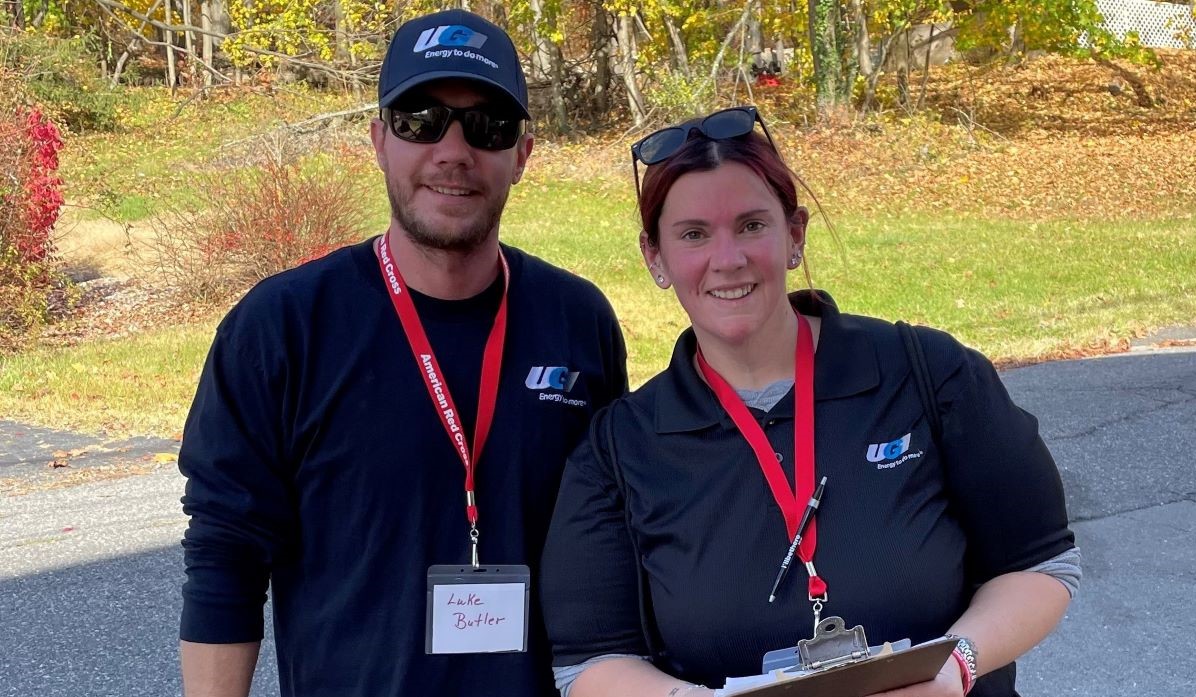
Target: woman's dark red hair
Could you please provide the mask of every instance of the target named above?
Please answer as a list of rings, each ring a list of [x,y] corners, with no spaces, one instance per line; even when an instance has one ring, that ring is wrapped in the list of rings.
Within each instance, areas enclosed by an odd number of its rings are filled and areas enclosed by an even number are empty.
[[[787,220],[795,221],[799,208],[794,175],[765,137],[754,131],[743,137],[715,141],[699,135],[690,139],[673,155],[663,162],[646,168],[639,201],[642,224],[650,245],[659,246],[659,219],[668,193],[677,180],[687,173],[713,170],[727,162],[739,163],[754,171],[774,192],[779,200]]]

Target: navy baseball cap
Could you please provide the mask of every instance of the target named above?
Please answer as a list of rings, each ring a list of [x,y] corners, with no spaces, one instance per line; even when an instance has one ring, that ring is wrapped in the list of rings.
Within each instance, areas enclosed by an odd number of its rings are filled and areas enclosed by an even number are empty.
[[[475,14],[462,10],[449,10],[412,19],[399,27],[391,41],[381,69],[378,95],[380,108],[390,106],[399,96],[410,89],[431,81],[447,78],[462,78],[479,81],[495,88],[512,99],[523,118],[530,119],[526,79],[515,48],[508,34],[496,25]]]

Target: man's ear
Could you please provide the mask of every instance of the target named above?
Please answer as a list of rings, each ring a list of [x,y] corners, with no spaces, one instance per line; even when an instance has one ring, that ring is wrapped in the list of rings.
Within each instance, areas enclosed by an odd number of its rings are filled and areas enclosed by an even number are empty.
[[[516,145],[516,167],[512,183],[517,183],[521,180],[524,173],[527,162],[531,155],[534,144],[534,137],[531,133],[527,133],[522,136],[520,140]]]
[[[376,162],[379,168],[384,172],[386,171],[386,158],[384,148],[387,129],[386,125],[378,118],[373,118],[370,124],[370,136],[374,149]]]

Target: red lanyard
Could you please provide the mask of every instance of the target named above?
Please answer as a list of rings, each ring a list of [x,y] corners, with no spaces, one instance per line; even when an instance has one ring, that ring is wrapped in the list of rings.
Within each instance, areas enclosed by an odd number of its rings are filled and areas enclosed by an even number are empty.
[[[436,408],[445,431],[454,446],[465,469],[466,514],[470,527],[471,556],[474,567],[479,565],[477,550],[478,533],[477,526],[478,515],[475,491],[475,471],[495,414],[507,320],[507,294],[510,274],[508,265],[500,249],[499,256],[502,265],[504,284],[502,299],[484,350],[472,452],[466,440],[453,399],[404,280],[390,253],[387,235],[382,235],[378,248],[380,269],[401,325],[407,337],[432,401]]]
[[[795,403],[794,447],[795,467],[795,491],[790,491],[787,479],[763,430],[730,384],[709,365],[699,348],[696,355],[699,368],[720,403],[753,450],[774,498],[782,512],[790,542],[795,539],[803,504],[810,499],[814,490],[814,405],[813,382],[814,353],[812,335],[808,321],[800,313],[795,313],[798,321],[798,333],[794,357]],[[812,600],[826,595],[826,584],[814,571],[812,562],[817,544],[816,520],[811,520],[797,551],[810,574],[809,593]]]

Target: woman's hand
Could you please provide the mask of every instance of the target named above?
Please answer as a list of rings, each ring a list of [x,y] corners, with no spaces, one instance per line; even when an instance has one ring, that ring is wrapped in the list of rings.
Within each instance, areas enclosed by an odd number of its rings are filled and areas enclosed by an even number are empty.
[[[920,683],[894,690],[874,694],[869,697],[963,697],[963,679],[958,662],[953,657],[949,657],[945,664],[933,680]]]

